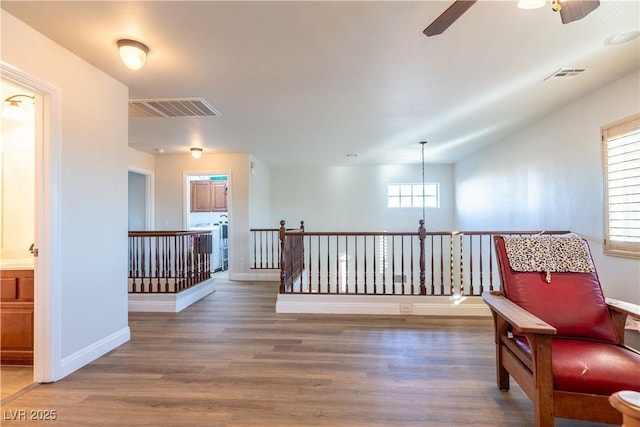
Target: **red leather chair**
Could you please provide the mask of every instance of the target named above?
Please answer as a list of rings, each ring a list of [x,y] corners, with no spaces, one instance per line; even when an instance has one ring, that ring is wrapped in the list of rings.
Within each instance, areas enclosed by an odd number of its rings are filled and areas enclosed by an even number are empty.
[[[503,236],[493,236],[502,286],[501,292],[483,292],[483,299],[491,309],[494,321],[496,349],[497,382],[500,389],[507,392],[511,375],[533,402],[536,427],[552,427],[555,417],[576,419],[596,422],[622,424],[622,415],[609,403],[609,395],[622,390],[640,391],[640,353],[624,345],[624,326],[628,315],[640,319],[640,306],[605,299],[595,269],[591,272],[552,272],[549,283],[544,272],[515,271],[510,265]],[[592,259],[585,242],[587,256]]]

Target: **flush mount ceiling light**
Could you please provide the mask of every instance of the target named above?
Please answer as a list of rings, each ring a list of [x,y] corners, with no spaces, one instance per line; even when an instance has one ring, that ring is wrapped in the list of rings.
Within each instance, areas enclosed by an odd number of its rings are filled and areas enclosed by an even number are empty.
[[[146,45],[137,41],[128,39],[122,39],[117,42],[119,53],[122,61],[126,67],[132,70],[138,70],[143,66],[146,60],[149,49]]]
[[[203,153],[203,149],[201,148],[195,148],[195,147],[190,149],[192,157],[195,159],[200,159]]]
[[[537,9],[545,6],[546,0],[519,0],[518,4],[518,8],[523,9]]]
[[[21,106],[22,101],[16,98],[28,98],[34,101],[34,96],[19,94],[8,97],[5,100],[9,105],[4,108],[2,113],[2,117],[9,120],[21,120],[25,117],[25,112]]]

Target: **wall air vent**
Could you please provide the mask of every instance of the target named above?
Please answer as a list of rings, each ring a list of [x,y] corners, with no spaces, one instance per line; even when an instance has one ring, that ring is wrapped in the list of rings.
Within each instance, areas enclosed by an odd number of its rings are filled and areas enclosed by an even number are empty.
[[[207,101],[202,98],[175,98],[171,99],[133,99],[129,100],[129,118],[162,117],[217,117],[221,114],[211,106]]]
[[[587,69],[581,68],[562,68],[545,78],[545,81],[550,80],[564,80],[570,78],[576,77]]]

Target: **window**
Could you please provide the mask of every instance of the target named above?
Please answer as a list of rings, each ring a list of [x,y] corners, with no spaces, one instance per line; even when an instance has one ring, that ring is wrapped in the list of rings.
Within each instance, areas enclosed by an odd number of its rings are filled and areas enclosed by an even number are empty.
[[[603,157],[604,165],[605,240],[604,245],[607,254],[631,257],[640,257],[640,114],[633,116],[606,126],[602,128]]]
[[[390,208],[419,208],[423,207],[423,200],[425,207],[434,208],[439,208],[439,183],[435,182],[431,182],[423,184],[419,183],[397,184],[388,184],[388,201],[387,206]]]

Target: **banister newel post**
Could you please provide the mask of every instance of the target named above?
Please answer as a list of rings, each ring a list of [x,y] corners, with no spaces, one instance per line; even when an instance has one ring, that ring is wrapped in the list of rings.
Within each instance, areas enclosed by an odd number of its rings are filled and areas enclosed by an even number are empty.
[[[419,265],[420,271],[419,275],[420,279],[420,295],[427,295],[426,289],[425,278],[425,259],[426,257],[425,248],[426,230],[424,226],[425,221],[422,218],[419,222],[419,227],[418,231],[420,246],[420,254]]]
[[[280,292],[281,294],[285,293],[285,270],[286,266],[285,259],[285,238],[286,236],[285,221],[281,219],[280,224],[279,234],[280,246]]]
[[[305,264],[304,249],[304,244],[305,243],[301,242],[301,253],[302,265],[302,269],[304,270],[306,266]],[[306,232],[305,231],[304,222],[302,219],[300,222],[300,228],[302,233]]]

